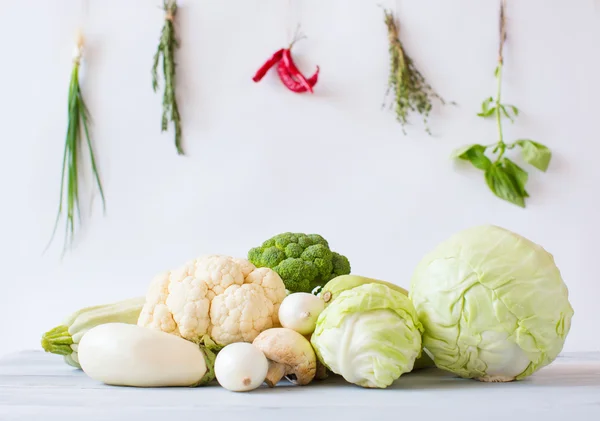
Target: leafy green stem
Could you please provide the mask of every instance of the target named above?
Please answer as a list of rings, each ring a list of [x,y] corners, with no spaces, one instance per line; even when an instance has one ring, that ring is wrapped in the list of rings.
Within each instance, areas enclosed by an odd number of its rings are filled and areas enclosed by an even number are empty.
[[[173,123],[175,134],[175,144],[178,155],[185,155],[181,144],[182,140],[182,135],[181,120],[176,95],[176,72],[175,51],[179,46],[179,42],[176,36],[174,22],[178,8],[176,0],[163,0],[163,7],[165,14],[165,19],[158,45],[156,52],[153,58],[153,64],[151,72],[153,90],[156,92],[159,86],[158,79],[158,70],[161,57],[162,59],[162,65],[163,77],[165,85],[163,95],[163,112],[161,122],[161,131],[167,131],[169,121]]]
[[[393,99],[390,104],[390,108],[395,108],[396,120],[401,124],[403,133],[406,134],[405,126],[409,123],[409,114],[416,112],[422,116],[426,133],[431,134],[428,124],[429,115],[432,109],[434,100],[438,100],[442,105],[446,104],[445,100],[432,88],[417,68],[410,56],[406,53],[405,49],[399,37],[399,29],[394,14],[390,11],[384,9],[384,20],[387,30],[389,46],[390,67],[386,97],[391,93]]]
[[[502,115],[501,111],[502,107],[501,101],[502,83],[502,75],[503,67],[502,58],[500,58],[495,74],[496,74],[497,89],[495,101],[495,112],[494,112],[496,119],[499,140],[498,141],[498,154],[496,160],[498,163],[502,158],[506,148],[504,141],[502,123]]]
[[[496,143],[489,145],[472,144],[455,151],[454,157],[468,161],[476,168],[484,171],[484,178],[489,188],[497,197],[521,207],[525,207],[525,200],[529,195],[525,188],[528,178],[528,173],[505,155],[507,151],[519,146],[524,161],[541,171],[547,170],[551,157],[551,152],[546,146],[528,139],[520,139],[508,144],[504,141],[503,122],[503,116],[513,122],[520,113],[516,106],[502,103],[503,46],[506,39],[505,14],[505,0],[501,0],[500,15],[500,40],[497,66],[495,70],[496,88],[496,97],[488,97],[482,102],[481,110],[477,115],[483,118],[495,118],[497,127],[498,139]],[[492,159],[486,154],[491,150]]]
[[[105,197],[95,158],[89,131],[90,116],[82,95],[79,80],[79,72],[83,46],[83,36],[79,34],[77,44],[77,53],[73,61],[68,94],[68,119],[62,163],[59,206],[51,238],[46,248],[50,246],[55,236],[62,215],[66,210],[65,231],[65,240],[63,248],[63,255],[73,242],[75,234],[75,222],[76,215],[80,220],[79,193],[79,176],[80,166],[78,161],[82,144],[84,137],[88,148],[92,175],[97,185],[102,201],[103,208],[105,211]]]

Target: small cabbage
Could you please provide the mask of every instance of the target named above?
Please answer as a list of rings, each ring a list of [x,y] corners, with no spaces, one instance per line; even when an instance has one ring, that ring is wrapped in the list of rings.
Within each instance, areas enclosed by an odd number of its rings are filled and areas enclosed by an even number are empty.
[[[487,225],[471,228],[460,232],[438,246],[421,261],[413,274],[410,295],[424,328],[423,345],[432,355],[437,366],[465,378],[474,378],[484,381],[509,381],[524,378],[552,362],[562,349],[570,327],[573,310],[568,299],[568,291],[551,254],[538,245],[519,235],[499,227]]]
[[[417,318],[416,311],[407,296],[384,285],[375,283],[369,283],[345,291],[338,296],[319,316],[311,341],[320,361],[333,372],[343,376],[346,381],[368,388],[385,388],[404,373],[412,371],[415,360],[421,355],[421,339],[422,327]]]

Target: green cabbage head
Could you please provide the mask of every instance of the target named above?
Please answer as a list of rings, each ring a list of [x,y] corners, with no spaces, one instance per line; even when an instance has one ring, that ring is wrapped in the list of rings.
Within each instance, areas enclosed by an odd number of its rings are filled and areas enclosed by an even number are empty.
[[[346,381],[368,388],[385,388],[404,373],[412,371],[415,360],[421,355],[421,340],[422,326],[418,321],[415,309],[407,296],[382,284],[369,283],[342,292],[319,316],[311,341],[320,361],[333,372],[342,376]]]
[[[416,308],[419,319],[424,326],[423,345],[432,355],[437,366],[465,378],[474,378],[484,381],[509,381],[524,378],[552,362],[561,351],[570,327],[573,310],[568,299],[568,291],[551,254],[538,245],[519,235],[499,227],[487,225],[474,227],[460,232],[438,246],[419,263],[412,277],[410,296]]]

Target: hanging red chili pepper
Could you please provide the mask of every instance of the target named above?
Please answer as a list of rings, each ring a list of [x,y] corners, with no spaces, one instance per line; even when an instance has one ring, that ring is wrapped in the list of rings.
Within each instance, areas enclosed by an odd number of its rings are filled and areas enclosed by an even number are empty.
[[[252,81],[259,82],[274,65],[277,64],[277,71],[280,79],[287,88],[293,92],[300,93],[308,91],[313,94],[313,88],[318,81],[319,67],[317,66],[316,72],[308,79],[300,72],[295,64],[291,55],[291,46],[286,49],[281,49],[274,53],[272,57],[267,60],[256,73]]]

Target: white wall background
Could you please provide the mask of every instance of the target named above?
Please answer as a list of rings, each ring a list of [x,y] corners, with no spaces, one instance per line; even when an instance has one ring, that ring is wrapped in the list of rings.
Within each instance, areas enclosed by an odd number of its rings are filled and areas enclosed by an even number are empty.
[[[355,272],[407,285],[413,268],[425,252],[456,231],[475,224],[494,223],[516,231],[545,246],[554,255],[567,281],[576,313],[565,351],[600,350],[600,337],[595,334],[600,317],[598,271],[598,223],[600,50],[600,8],[591,1],[509,0],[504,99],[523,109],[518,124],[504,128],[508,139],[530,137],[550,146],[555,158],[547,174],[531,171],[529,208],[523,210],[495,198],[486,188],[481,173],[452,163],[448,154],[464,143],[492,143],[496,140],[495,123],[475,117],[481,100],[494,92],[493,70],[497,51],[497,1],[465,0],[399,1],[404,44],[435,89],[460,107],[435,110],[431,122],[435,137],[426,137],[418,123],[404,137],[392,113],[380,109],[388,73],[387,41],[379,2],[362,0],[299,0],[292,4],[282,0],[183,1],[180,13],[179,93],[184,125],[186,158],[176,156],[171,134],[160,134],[161,97],[152,93],[150,67],[163,19],[158,0],[91,0],[85,28],[89,43],[83,89],[95,122],[93,135],[107,198],[107,214],[104,218],[97,199],[73,252],[60,261],[60,236],[53,249],[42,255],[55,218],[66,120],[66,99],[74,32],[82,14],[80,0],[0,0],[2,50],[0,108],[0,240],[1,267],[0,352],[39,347],[40,334],[80,307],[143,294],[153,274],[207,252],[244,256],[249,248],[282,231],[319,232],[328,238],[333,247],[350,257]],[[257,85],[250,78],[267,57],[285,43],[298,18],[308,38],[297,45],[298,62],[307,73],[320,64],[321,78],[314,96],[292,94],[281,86],[274,73]],[[86,189],[81,198],[87,205],[90,190]]]

